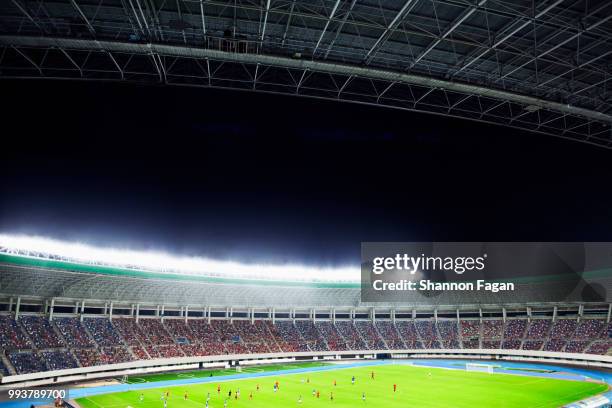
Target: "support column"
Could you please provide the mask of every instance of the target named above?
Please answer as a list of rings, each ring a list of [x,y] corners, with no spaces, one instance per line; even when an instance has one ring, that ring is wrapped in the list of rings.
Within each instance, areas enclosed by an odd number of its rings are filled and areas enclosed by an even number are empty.
[[[273,326],[275,323],[276,315],[275,308],[272,308],[271,311],[271,315]]]
[[[607,316],[606,322],[609,323],[610,323],[611,318],[612,314],[612,303],[610,304],[609,304]]]
[[[49,311],[49,321],[51,321],[53,320],[54,308],[55,299],[53,298],[51,298],[50,306]]]
[[[397,310],[393,309],[391,311],[391,319],[393,324],[395,325],[396,321],[396,311]]]
[[[438,320],[437,309],[434,309],[434,320],[437,324]]]
[[[75,305],[73,309],[73,314],[77,315],[78,313],[79,306],[79,302],[78,300],[75,304]]]
[[[479,308],[479,319],[481,325],[482,323],[483,317],[482,310],[483,309]]]
[[[208,324],[212,323],[211,322],[211,306],[208,306],[208,314],[207,312],[208,318]]]
[[[529,307],[526,308],[528,318],[528,322],[531,322],[531,308]]]
[[[105,302],[104,306],[104,310],[103,315],[106,315],[108,311],[108,302]]]
[[[460,313],[459,309],[456,309],[456,316],[458,323],[460,320]]]
[[[133,317],[134,317],[134,308],[135,308],[134,304],[131,304],[130,316]]]
[[[19,316],[20,310],[21,301],[21,297],[17,297],[17,300],[15,310],[15,321],[17,321]]]
[[[140,322],[139,321],[139,310],[140,306],[138,303],[136,306],[136,323]]]
[[[337,323],[336,322],[336,312],[335,308],[332,308],[331,313],[331,319],[333,324]]]
[[[111,302],[109,308],[109,321],[112,321],[113,308],[114,304],[115,303]]]
[[[312,319],[313,323],[316,323],[316,310],[314,307],[312,310]]]
[[[502,320],[504,324],[506,321],[507,316],[506,309],[504,308],[502,308]]]
[[[187,324],[189,311],[189,307],[187,304],[185,307],[184,319],[186,324]]]
[[[255,317],[255,313],[254,308],[251,308],[250,317],[251,315],[251,324],[254,325]]]
[[[412,319],[415,320],[416,320],[416,311],[414,308],[412,311]]]
[[[557,310],[558,310],[557,306],[554,306],[553,309],[553,314],[552,321],[555,322],[557,317]]]
[[[12,308],[13,310],[13,297],[10,297],[9,302],[9,313],[12,313],[13,312]]]
[[[85,305],[85,301],[84,299],[81,303],[81,308],[80,319],[81,323],[83,320]]]

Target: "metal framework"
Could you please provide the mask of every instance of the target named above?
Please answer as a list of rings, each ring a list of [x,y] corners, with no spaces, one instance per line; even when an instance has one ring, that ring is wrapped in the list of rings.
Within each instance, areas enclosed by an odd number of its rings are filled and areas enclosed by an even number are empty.
[[[229,88],[355,102],[489,122],[612,148],[612,96],[610,83],[612,56],[612,3],[606,0],[316,0],[8,0],[0,3],[0,78],[41,78],[126,81],[186,86]]]

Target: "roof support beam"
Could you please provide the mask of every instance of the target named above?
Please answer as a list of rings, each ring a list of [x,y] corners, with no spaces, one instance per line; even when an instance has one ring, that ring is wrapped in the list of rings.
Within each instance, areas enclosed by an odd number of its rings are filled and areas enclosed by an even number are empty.
[[[46,33],[46,30],[40,25],[38,23],[26,9],[20,2],[19,0],[11,0],[14,5],[31,21],[36,27],[44,33]]]
[[[96,35],[96,31],[85,14],[76,2],[75,0],[70,0],[70,2],[73,7],[77,12],[85,23],[87,27],[91,34],[95,37]]]
[[[472,65],[483,57],[491,50],[495,49],[504,43],[510,38],[533,22],[529,19],[528,19],[520,24],[514,29],[512,31],[493,43],[490,48],[486,49],[466,63],[453,73],[452,76],[455,76],[463,71]],[[535,19],[541,18],[554,8],[561,4],[565,0],[557,0],[551,4],[547,7],[535,15],[534,18]],[[524,17],[518,17],[520,18],[510,23],[506,28],[510,28],[518,22],[522,21]],[[501,32],[505,32],[505,29],[502,29]]]
[[[410,69],[414,67],[417,64],[424,58],[443,40],[450,35],[466,20],[479,8],[477,7],[481,7],[489,0],[479,0],[478,3],[471,6],[463,12],[439,38],[430,43],[428,47],[418,55],[410,65]]]
[[[340,34],[357,1],[358,0],[352,0],[348,10],[347,11],[341,21],[339,26],[336,31],[334,38],[330,43],[327,48],[327,49],[323,58],[325,59],[327,58],[329,54]]]
[[[261,31],[260,40],[263,45],[267,23],[270,7],[271,0],[267,0],[266,3],[265,15],[264,17],[263,26]]]
[[[364,61],[369,64],[378,51],[384,44],[388,38],[404,19],[406,15],[410,13],[410,12],[417,2],[416,0],[407,0],[403,6],[396,15],[388,26],[375,42],[370,49],[366,54]]]
[[[297,59],[272,55],[237,53],[216,50],[174,45],[150,44],[82,39],[67,39],[56,37],[40,37],[0,35],[0,45],[40,48],[64,48],[68,50],[75,49],[89,51],[99,51],[129,53],[140,55],[152,55],[204,59],[209,58],[215,60],[269,66],[285,68],[303,71],[301,85],[307,71],[358,77],[401,84],[407,84],[430,88],[436,88],[459,93],[468,94],[524,105],[531,105],[546,109],[606,122],[612,123],[612,116],[601,112],[544,99],[474,84],[465,83],[402,72],[391,71],[365,66],[347,65],[317,60]]]
[[[577,33],[555,45],[547,50],[535,55],[530,59],[519,65],[515,67],[510,71],[499,77],[495,82],[496,82],[509,76],[520,69],[547,55],[561,47],[566,44],[578,38],[582,33]],[[589,31],[595,28],[611,19],[612,19],[612,13],[606,17],[591,25],[586,28],[585,31]]]
[[[313,57],[315,56],[320,44],[323,39],[326,32],[331,22],[334,17],[339,5],[341,0],[336,0],[336,1],[329,16],[321,33],[312,53]]]
[[[38,70],[40,75],[42,76],[43,74],[41,67],[35,62],[26,54],[23,52],[18,48],[13,46],[12,48],[25,59],[30,63]]]
[[[288,32],[292,20],[294,8],[295,6],[296,0],[293,0],[291,4],[291,5],[285,28],[282,39],[281,45],[283,45],[284,46]]]

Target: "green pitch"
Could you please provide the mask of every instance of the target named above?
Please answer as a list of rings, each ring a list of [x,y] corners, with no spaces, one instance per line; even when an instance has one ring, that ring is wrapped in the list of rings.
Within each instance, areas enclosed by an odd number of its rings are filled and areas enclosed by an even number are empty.
[[[185,371],[178,373],[165,373],[136,376],[128,376],[127,384],[134,384],[148,382],[153,382],[173,380],[178,380],[188,378],[202,378],[214,376],[234,375],[238,374],[235,368],[230,369],[219,369],[207,370]],[[279,371],[293,369],[319,367],[328,365],[331,363],[319,362],[304,362],[301,363],[262,365],[253,367],[246,366],[242,368],[242,373],[260,373],[270,371]]]
[[[553,408],[597,394],[607,390],[607,385],[603,384],[523,376],[416,367],[405,365],[383,365],[385,366],[364,367],[226,381],[219,377],[219,382],[109,394],[77,399],[82,408],[163,408],[162,394],[169,390],[168,408],[186,408],[205,407],[206,394],[210,393],[209,408],[222,408],[230,390],[233,396],[228,401],[227,408],[306,407],[310,408],[351,407],[386,408],[390,407],[441,408],[468,408],[485,407],[508,408]],[[279,381],[279,392],[273,392],[273,383]],[[320,398],[312,395],[313,390],[319,390]],[[240,399],[234,397],[237,389],[240,389]],[[356,383],[352,386],[350,378],[356,376]],[[397,384],[397,391],[393,392],[393,384]],[[221,386],[221,392],[217,394],[217,385]],[[138,401],[141,394],[145,397],[143,401]],[[371,379],[372,370],[376,378]],[[184,399],[185,391],[189,396]],[[366,399],[362,401],[364,391]]]

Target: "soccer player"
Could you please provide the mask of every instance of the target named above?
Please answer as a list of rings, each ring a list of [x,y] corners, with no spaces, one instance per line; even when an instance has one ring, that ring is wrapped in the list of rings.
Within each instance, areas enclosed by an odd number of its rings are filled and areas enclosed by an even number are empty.
[[[228,397],[231,398],[232,393],[231,388],[228,393]]]
[[[320,398],[320,391],[317,390],[316,397],[319,398]]]
[[[394,383],[393,386],[393,391],[396,392],[397,388],[397,384]]]
[[[316,391],[317,390],[313,389],[312,394],[313,397],[317,396],[316,395]]]
[[[308,376],[306,382],[309,383],[310,383],[309,377]]]
[[[371,373],[371,379],[374,380],[375,378],[375,374],[373,370]]]
[[[164,408],[167,408],[167,399],[164,399]]]
[[[432,376],[431,371],[430,373],[429,371],[428,376],[431,380]]]
[[[260,389],[260,387],[259,382],[256,386],[256,391],[259,391]]]
[[[366,397],[365,392],[362,392],[362,401],[366,402],[365,401]]]
[[[253,399],[253,395],[252,390],[249,395],[249,400],[252,400]]]
[[[277,391],[277,387],[276,382],[273,386],[273,390],[275,394]]]
[[[330,399],[332,402],[334,398],[333,393],[332,391],[330,394]]]
[[[227,408],[228,401],[226,398],[224,401],[224,408]]]
[[[303,396],[299,395],[298,402],[298,404],[301,404],[302,402],[302,397]]]
[[[336,386],[337,384],[337,383],[335,379],[334,378],[333,385]]]
[[[205,408],[209,408],[209,400],[207,399],[205,403]]]
[[[185,390],[184,396],[184,400],[187,400],[188,398],[188,394]]]
[[[240,390],[241,389],[237,388],[236,394],[236,398],[237,400],[240,396]]]
[[[217,391],[219,395],[220,393],[220,384],[217,385]]]
[[[139,397],[140,402],[142,403],[144,399],[144,396],[142,392]]]
[[[353,374],[351,381],[352,385],[356,384],[355,383],[355,377]]]

